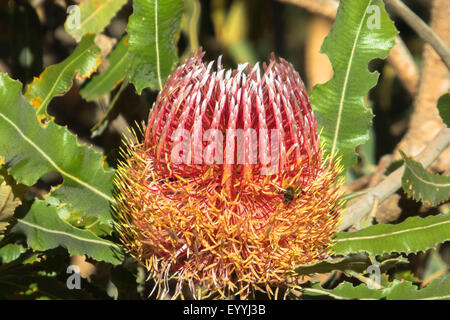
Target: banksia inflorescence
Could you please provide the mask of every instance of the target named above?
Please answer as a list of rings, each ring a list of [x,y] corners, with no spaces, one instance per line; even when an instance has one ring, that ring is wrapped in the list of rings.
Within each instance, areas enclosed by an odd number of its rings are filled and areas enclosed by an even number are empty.
[[[239,65],[236,70],[224,70],[219,57],[216,71],[212,71],[213,63],[202,63],[203,51],[193,55],[170,76],[151,110],[143,144],[135,139],[129,142],[116,178],[118,230],[129,252],[149,269],[154,276],[159,288],[167,288],[168,279],[178,279],[175,296],[179,294],[183,285],[188,286],[196,298],[211,294],[221,297],[237,294],[244,298],[257,289],[273,295],[275,287],[292,285],[295,265],[317,262],[326,256],[335,230],[339,222],[340,196],[340,167],[336,161],[323,156],[317,129],[317,123],[300,77],[288,62],[272,58],[268,65],[264,64],[262,75],[258,66]]]

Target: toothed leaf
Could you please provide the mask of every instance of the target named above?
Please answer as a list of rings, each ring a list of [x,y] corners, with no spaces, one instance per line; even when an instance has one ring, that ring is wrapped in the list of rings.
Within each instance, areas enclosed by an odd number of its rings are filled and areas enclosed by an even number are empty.
[[[334,73],[332,79],[326,83],[315,86],[311,97],[311,104],[317,116],[321,138],[325,141],[325,151],[334,155],[342,155],[342,163],[347,170],[356,160],[355,148],[359,145],[364,144],[369,138],[369,130],[373,116],[371,110],[364,104],[364,98],[371,88],[376,85],[378,78],[378,72],[369,72],[368,65],[371,60],[378,58],[386,58],[394,44],[394,39],[397,33],[394,25],[385,11],[383,0],[341,0],[335,21],[331,31],[324,41],[321,51],[327,54],[332,64]]]
[[[434,280],[428,285],[424,288],[420,289],[415,285],[408,281],[401,282],[387,294],[387,299],[390,300],[450,300],[450,275],[447,274],[443,276]]]
[[[377,255],[385,253],[400,252],[407,254],[434,248],[438,244],[450,240],[450,215],[442,215],[430,216],[424,218],[418,217],[410,217],[403,222],[396,224],[380,224],[369,227],[356,232],[342,232],[338,233],[334,241],[334,245],[332,249],[335,253],[345,255],[351,253],[366,252],[372,255]]]
[[[93,77],[80,92],[81,96],[88,101],[93,101],[112,91],[117,85],[123,81],[130,67],[130,60],[128,54],[128,37],[123,37],[108,57],[109,63],[109,67],[101,74]]]
[[[100,63],[100,50],[94,42],[95,35],[87,35],[82,40],[71,55],[60,63],[52,65],[45,69],[38,78],[34,78],[33,82],[27,86],[25,97],[36,109],[36,114],[40,117],[47,114],[47,107],[50,102],[55,96],[59,96],[64,94],[69,90],[72,85],[74,76],[77,74],[83,78],[89,77],[98,67]]]
[[[130,74],[130,80],[134,85],[139,95],[145,87],[161,90],[165,81],[172,71],[178,62],[177,51],[175,45],[175,38],[179,30],[181,15],[183,8],[183,0],[168,0],[164,1],[154,0],[135,0],[133,3],[133,14],[130,16],[127,31],[129,35],[129,50],[131,63]]]
[[[43,251],[55,248],[59,246],[66,248],[71,255],[86,255],[96,260],[108,262],[114,264],[120,264],[123,259],[123,253],[120,247],[113,243],[104,239],[98,237],[91,232],[86,230],[81,230],[60,219],[56,208],[52,206],[48,206],[45,202],[37,200],[23,219],[18,219],[17,224],[13,227],[12,232],[18,232],[26,235],[28,245],[33,249],[39,251]]]
[[[51,121],[45,128],[36,120],[35,111],[21,94],[22,86],[20,82],[12,80],[5,73],[0,73],[0,157],[4,157],[9,172],[17,182],[30,186],[34,184],[42,175],[51,171],[57,171],[63,176],[63,183],[51,192],[52,199],[56,199],[60,202],[56,205],[63,205],[74,211],[99,218],[102,223],[110,225],[112,220],[108,202],[113,201],[111,194],[113,171],[109,169],[105,170],[102,165],[103,161],[103,156],[88,146],[79,144],[75,135],[71,134],[68,129],[57,125]]]
[[[64,26],[66,31],[76,39],[78,40],[87,33],[98,33],[102,32],[116,14],[127,2],[127,0],[85,0],[78,6],[74,6],[69,9],[70,13],[67,18]]]
[[[446,275],[432,281],[428,286],[422,289],[418,289],[418,287],[409,281],[401,281],[395,280],[385,288],[377,289],[373,289],[364,284],[353,286],[353,284],[346,282],[339,284],[336,288],[330,289],[325,289],[318,283],[313,284],[311,288],[305,288],[303,289],[306,295],[311,296],[327,296],[337,300],[348,299],[376,299],[378,300],[384,298],[388,300],[446,300],[450,299],[450,275]]]
[[[17,259],[20,255],[26,251],[26,249],[21,245],[10,243],[0,248],[0,262],[4,264],[10,263],[11,262]]]
[[[343,282],[333,289],[324,289],[319,283],[315,283],[311,288],[304,288],[305,294],[309,296],[328,296],[334,299],[340,300],[355,299],[368,299],[372,300],[377,299],[377,300],[385,297],[387,289],[371,289],[366,284],[362,284],[355,286],[348,282]],[[392,285],[394,287],[400,283],[398,281],[394,281]]]
[[[405,162],[405,170],[402,177],[402,186],[405,193],[414,200],[433,205],[436,205],[450,198],[450,177],[436,174],[428,173],[422,165],[411,158],[406,156],[401,150],[400,152]]]

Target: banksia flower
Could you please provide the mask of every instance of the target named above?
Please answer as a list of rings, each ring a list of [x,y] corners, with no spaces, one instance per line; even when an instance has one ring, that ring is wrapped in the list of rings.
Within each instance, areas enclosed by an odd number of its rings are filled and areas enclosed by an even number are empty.
[[[317,262],[326,256],[335,230],[339,222],[340,197],[340,168],[336,161],[323,156],[317,129],[317,123],[302,81],[291,65],[284,60],[273,57],[261,72],[259,66],[239,65],[236,70],[226,70],[222,67],[220,57],[213,72],[213,62],[207,64],[202,61],[204,53],[200,51],[193,55],[170,76],[151,110],[143,142],[129,141],[116,177],[118,230],[128,251],[154,274],[161,296],[166,291],[169,278],[178,280],[175,296],[180,293],[182,286],[188,286],[197,299],[212,294],[221,298],[238,293],[243,299],[256,290],[261,290],[273,296],[275,287],[292,285],[295,265]]]

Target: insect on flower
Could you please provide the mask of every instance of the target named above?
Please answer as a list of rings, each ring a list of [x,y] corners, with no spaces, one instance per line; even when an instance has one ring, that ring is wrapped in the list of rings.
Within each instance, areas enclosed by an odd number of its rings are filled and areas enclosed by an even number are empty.
[[[224,70],[219,57],[215,71],[212,62],[207,64],[202,61],[204,53],[199,50],[174,71],[159,94],[150,113],[143,143],[133,139],[129,140],[115,180],[116,198],[117,228],[128,251],[149,270],[156,281],[159,296],[165,295],[169,278],[177,280],[177,287],[173,297],[179,295],[183,286],[189,287],[196,298],[215,297],[225,298],[238,293],[242,299],[257,290],[273,295],[275,287],[295,285],[294,266],[316,262],[326,257],[335,230],[339,222],[341,169],[337,161],[323,155],[317,131],[317,123],[302,81],[289,62],[274,57],[260,70],[259,66],[240,65],[234,70]]]
[[[297,186],[287,186],[284,193],[284,201],[285,203],[289,203],[301,195],[302,191],[301,187]]]

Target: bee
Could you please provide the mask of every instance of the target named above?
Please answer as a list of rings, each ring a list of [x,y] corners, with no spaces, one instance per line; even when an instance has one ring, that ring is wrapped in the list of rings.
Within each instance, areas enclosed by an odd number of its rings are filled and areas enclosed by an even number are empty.
[[[302,187],[291,186],[287,186],[284,193],[284,203],[289,203],[293,201],[293,200],[297,198],[301,195],[303,191],[301,188]]]

